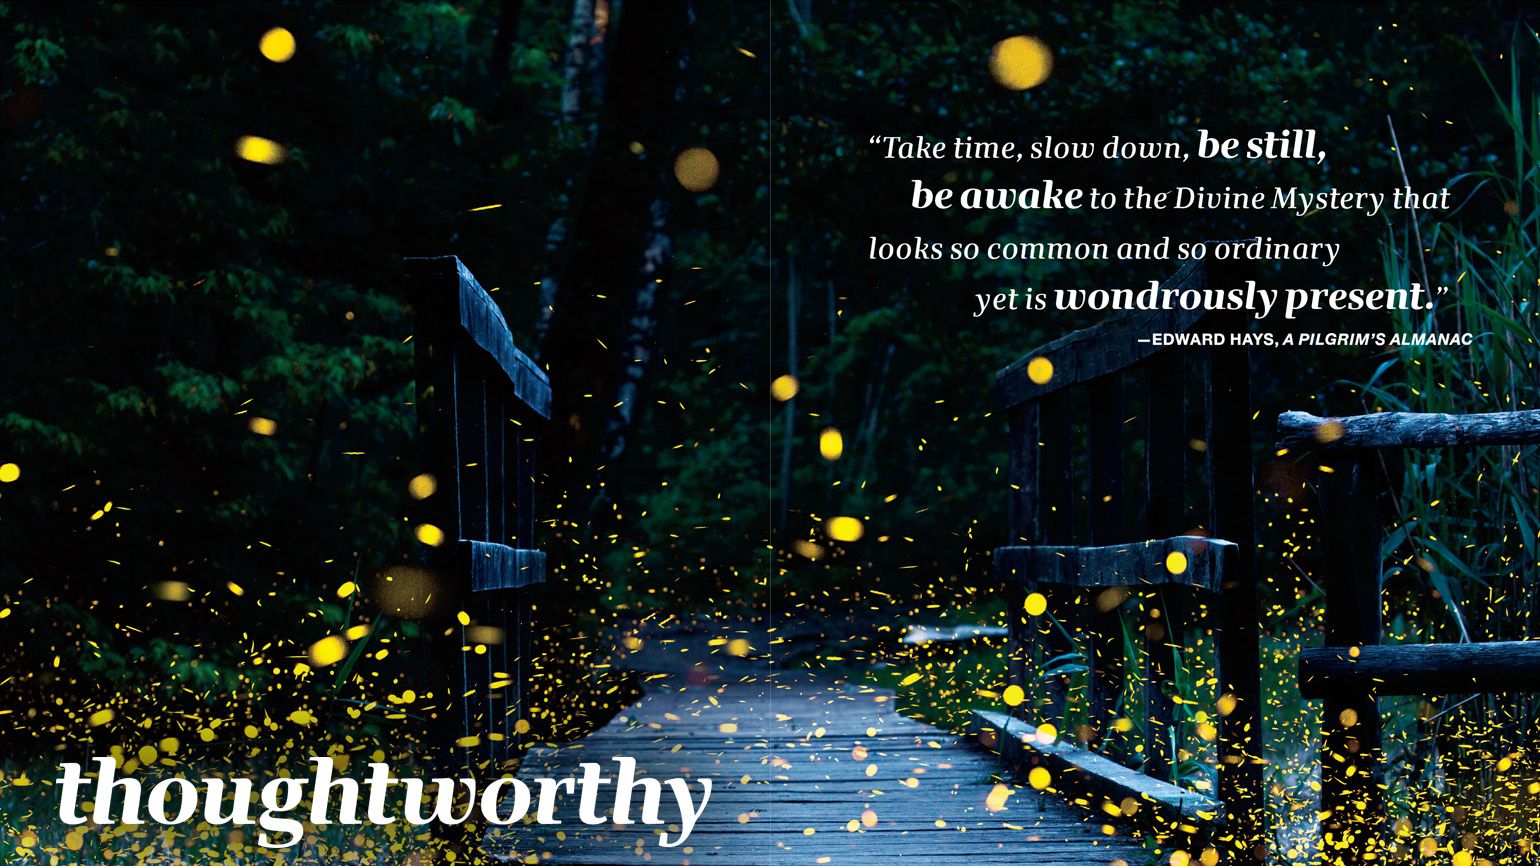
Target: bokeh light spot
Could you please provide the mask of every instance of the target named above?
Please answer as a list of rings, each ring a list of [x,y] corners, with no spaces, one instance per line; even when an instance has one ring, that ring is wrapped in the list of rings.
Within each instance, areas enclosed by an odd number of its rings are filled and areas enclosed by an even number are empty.
[[[819,448],[821,456],[826,460],[831,462],[840,459],[843,453],[843,438],[841,432],[836,427],[829,427],[822,431],[819,438]]]
[[[797,378],[787,374],[778,377],[772,381],[770,390],[772,398],[780,402],[787,402],[796,396],[800,388]]]
[[[246,161],[269,165],[273,165],[283,162],[287,155],[287,149],[282,145],[272,140],[257,136],[241,136],[236,143],[235,150],[238,157]]]
[[[676,158],[674,165],[674,174],[679,183],[687,190],[693,192],[704,192],[716,184],[720,171],[718,160],[710,150],[702,147],[693,147],[682,151]]]
[[[990,54],[989,71],[996,82],[1007,89],[1020,91],[1036,87],[1048,79],[1053,65],[1053,55],[1047,45],[1037,38],[1028,36],[1013,36],[995,44]]]
[[[408,492],[415,500],[422,500],[431,496],[436,492],[437,486],[436,478],[432,474],[424,473],[416,476],[408,482]]]
[[[264,33],[259,42],[259,49],[264,58],[275,63],[284,63],[291,59],[296,51],[296,42],[292,33],[283,27],[275,27]]]
[[[310,664],[315,667],[327,667],[340,661],[347,655],[348,645],[345,639],[337,635],[331,635],[316,642],[309,647],[308,656]]]
[[[1046,612],[1047,608],[1047,599],[1043,594],[1034,592],[1027,596],[1024,605],[1024,609],[1026,613],[1032,616],[1039,616]]]
[[[858,541],[864,534],[864,525],[858,518],[847,516],[830,517],[826,523],[826,530],[830,538],[843,542],[851,542]]]

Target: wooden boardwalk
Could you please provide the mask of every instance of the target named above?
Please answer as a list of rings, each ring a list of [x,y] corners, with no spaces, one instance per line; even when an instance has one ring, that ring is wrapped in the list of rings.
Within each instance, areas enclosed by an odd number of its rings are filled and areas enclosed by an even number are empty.
[[[1000,783],[997,757],[948,733],[899,715],[889,691],[806,678],[773,680],[748,677],[738,682],[689,685],[681,676],[650,682],[647,695],[592,735],[575,743],[532,747],[520,775],[524,778],[576,776],[583,761],[598,762],[612,775],[614,754],[635,757],[642,775],[712,779],[712,796],[686,843],[669,849],[657,844],[660,830],[676,837],[679,826],[583,826],[571,797],[557,812],[562,826],[527,823],[494,830],[486,848],[511,862],[566,864],[722,864],[726,866],[857,864],[883,859],[922,864],[1103,864],[1118,860],[1139,864],[1148,858],[1128,836],[1111,837],[1063,804],[1028,787]],[[667,790],[663,817],[675,814]]]

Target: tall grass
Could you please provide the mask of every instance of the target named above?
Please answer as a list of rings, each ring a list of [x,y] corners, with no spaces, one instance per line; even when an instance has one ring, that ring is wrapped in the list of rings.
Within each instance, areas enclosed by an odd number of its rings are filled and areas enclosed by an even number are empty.
[[[1386,285],[1447,285],[1454,288],[1432,312],[1396,314],[1396,332],[1469,332],[1476,337],[1469,349],[1403,347],[1361,386],[1366,410],[1469,413],[1540,408],[1540,140],[1540,98],[1534,91],[1532,45],[1516,45],[1502,86],[1488,78],[1505,134],[1489,166],[1459,175],[1448,182],[1460,203],[1454,213],[1393,227],[1382,247]],[[1383,546],[1388,642],[1467,642],[1540,637],[1540,445],[1409,451],[1393,479],[1398,506]],[[1540,695],[1485,695],[1382,701],[1390,800],[1400,833],[1462,850],[1490,852],[1540,834],[1540,791],[1529,790],[1540,776]]]

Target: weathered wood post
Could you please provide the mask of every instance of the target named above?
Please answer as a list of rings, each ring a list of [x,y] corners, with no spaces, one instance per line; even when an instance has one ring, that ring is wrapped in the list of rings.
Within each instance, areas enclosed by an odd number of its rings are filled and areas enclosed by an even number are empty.
[[[1179,348],[1153,356],[1146,364],[1145,444],[1146,528],[1150,538],[1172,537],[1188,531],[1186,516],[1186,456],[1190,446],[1186,425],[1185,352]],[[1191,606],[1184,588],[1165,587],[1147,592],[1150,618],[1144,625],[1147,660],[1145,687],[1146,731],[1143,769],[1150,777],[1172,782],[1172,763],[1169,758],[1173,721],[1173,702],[1163,689],[1174,680],[1175,667],[1172,647],[1185,646],[1182,636]]]
[[[1381,555],[1382,533],[1377,503],[1377,474],[1367,452],[1345,452],[1333,457],[1322,480],[1326,563],[1321,574],[1326,596],[1326,645],[1342,648],[1354,659],[1364,647],[1377,646],[1381,637]],[[1380,748],[1380,722],[1376,699],[1367,682],[1344,683],[1327,694],[1323,702],[1321,769],[1321,802],[1323,841],[1330,860],[1340,856],[1345,864],[1375,861],[1383,814],[1378,755]]]
[[[1224,805],[1227,821],[1221,836],[1227,858],[1242,862],[1267,858],[1268,815],[1263,776],[1264,736],[1262,722],[1260,676],[1260,615],[1255,558],[1249,349],[1227,346],[1207,349],[1205,401],[1207,425],[1205,453],[1208,463],[1210,524],[1216,537],[1235,541],[1240,547],[1233,569],[1226,572],[1218,601],[1223,610],[1216,648],[1219,685],[1219,798]],[[1219,262],[1208,265],[1208,283],[1224,290],[1241,287],[1256,274],[1250,263]],[[1205,320],[1204,329],[1225,335],[1249,331],[1249,315],[1241,311],[1213,313]]]
[[[1008,536],[1014,544],[1036,543],[1040,534],[1037,509],[1039,488],[1038,405],[1030,402],[1014,408],[1009,415],[1009,458],[1008,479],[1011,491],[1008,501]],[[1028,678],[1033,668],[1033,649],[1036,644],[1033,619],[1025,610],[1027,591],[1024,583],[1006,582],[1004,595],[1007,618],[1008,684],[1020,687],[1025,695],[1034,695],[1036,690]],[[1024,700],[1011,710],[1015,716],[1026,717],[1036,704],[1034,700]]]

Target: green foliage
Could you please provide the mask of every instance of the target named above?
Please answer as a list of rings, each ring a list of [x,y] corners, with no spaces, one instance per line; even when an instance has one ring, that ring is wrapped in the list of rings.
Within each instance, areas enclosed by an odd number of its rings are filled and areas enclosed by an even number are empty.
[[[1540,95],[1523,72],[1539,51],[1532,37],[1515,41],[1507,68],[1494,67],[1491,88],[1502,129],[1484,166],[1459,173],[1448,182],[1463,205],[1451,216],[1391,226],[1382,247],[1385,285],[1442,284],[1457,287],[1449,301],[1428,315],[1396,314],[1396,333],[1473,333],[1473,346],[1457,351],[1406,345],[1385,360],[1360,390],[1367,410],[1463,413],[1526,410],[1540,407],[1540,377],[1535,362],[1540,343],[1540,308],[1533,292],[1540,283]],[[1460,642],[1522,639],[1540,632],[1540,607],[1528,602],[1540,595],[1540,455],[1530,446],[1416,450],[1406,453],[1396,492],[1398,506],[1383,547],[1391,642]],[[1515,809],[1533,796],[1523,790],[1535,773],[1534,732],[1540,729],[1540,699],[1526,694],[1482,695],[1469,698],[1400,699],[1385,715],[1394,804],[1422,832],[1441,834],[1443,805],[1460,803],[1466,831],[1513,833]],[[1532,818],[1520,830],[1532,834],[1539,830]]]

